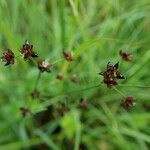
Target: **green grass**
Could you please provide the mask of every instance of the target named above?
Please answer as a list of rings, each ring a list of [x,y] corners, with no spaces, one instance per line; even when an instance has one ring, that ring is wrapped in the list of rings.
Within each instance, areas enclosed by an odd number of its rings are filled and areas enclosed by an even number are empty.
[[[58,61],[54,66],[51,73],[42,73],[37,86],[42,96],[48,96],[38,99],[32,99],[30,95],[35,86],[39,71],[31,61],[24,61],[21,57],[17,57],[16,64],[7,67],[0,63],[0,150],[16,150],[25,148],[30,150],[34,147],[41,149],[40,144],[46,144],[48,149],[71,149],[78,150],[79,148],[93,150],[127,149],[132,150],[148,150],[150,145],[150,117],[149,110],[150,88],[144,88],[150,85],[150,73],[149,69],[150,63],[150,38],[149,34],[150,14],[150,4],[149,0],[144,0],[140,1],[136,0],[64,0],[41,0],[37,1],[29,0],[0,0],[0,46],[1,54],[8,48],[12,49],[16,56],[20,56],[19,49],[27,38],[34,46],[34,50],[39,54],[39,58],[46,59],[51,63]],[[129,110],[125,110],[120,104],[124,99],[119,93],[112,89],[108,89],[105,85],[96,86],[100,84],[103,78],[99,77],[97,73],[103,71],[109,61],[114,64],[119,61],[121,64],[119,69],[125,76],[127,80],[119,81],[117,88],[127,96],[135,96],[137,105]],[[53,110],[48,112],[48,116],[55,117],[42,126],[38,127],[35,122],[39,114],[45,112],[48,106]],[[133,62],[123,62],[119,56],[119,49],[126,48],[133,56]],[[61,58],[63,50],[71,51],[76,61],[68,62]],[[62,103],[64,103],[69,107],[70,111],[63,116],[58,115],[58,110]],[[81,96],[87,98],[88,109],[84,110],[78,108]],[[19,107],[27,107],[31,110],[32,115],[22,118]],[[71,82],[70,78],[75,73],[81,82],[76,84]],[[62,73],[65,79],[61,81],[56,80],[57,73]],[[53,132],[59,127],[61,127],[60,131],[56,133]]]

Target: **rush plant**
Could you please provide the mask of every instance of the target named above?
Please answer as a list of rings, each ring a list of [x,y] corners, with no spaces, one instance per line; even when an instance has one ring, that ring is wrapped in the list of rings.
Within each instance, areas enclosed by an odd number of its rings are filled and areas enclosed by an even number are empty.
[[[40,150],[44,149],[61,150],[99,150],[119,149],[148,150],[150,141],[149,130],[149,123],[150,119],[149,110],[150,70],[149,72],[150,61],[150,57],[149,15],[150,6],[148,0],[139,1],[135,0],[130,1],[88,0],[40,0],[38,1],[0,0],[0,59],[1,57],[0,69],[0,149],[4,150],[35,149]]]

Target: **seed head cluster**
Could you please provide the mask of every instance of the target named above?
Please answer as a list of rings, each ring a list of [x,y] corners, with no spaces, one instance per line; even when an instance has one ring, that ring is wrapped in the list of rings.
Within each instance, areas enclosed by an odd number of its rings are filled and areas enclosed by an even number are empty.
[[[1,58],[4,63],[5,61],[5,66],[7,66],[11,64],[14,64],[15,62],[14,57],[15,59],[14,52],[13,54],[12,50],[8,49],[4,54],[3,52],[3,56]]]
[[[62,73],[58,73],[60,74],[57,74],[56,78],[59,80],[63,80],[64,78],[64,77]]]
[[[132,57],[130,53],[129,55],[126,51],[126,49],[121,49],[119,53],[123,60],[126,61],[132,61]]]
[[[127,108],[133,107],[135,104],[135,98],[131,96],[127,96],[124,101],[124,107]]]
[[[37,52],[36,54],[33,50],[33,45],[29,45],[31,44],[26,40],[21,49],[20,50],[21,54],[22,54],[24,59],[31,58],[29,57],[35,58],[33,57],[38,57]]]
[[[21,107],[20,110],[23,117],[25,117],[31,113],[29,109],[27,108]]]
[[[66,60],[69,61],[73,61],[74,60],[72,54],[71,53],[67,51],[63,51],[63,55]]]
[[[111,87],[117,85],[118,79],[125,79],[125,77],[118,71],[119,63],[119,62],[114,65],[110,64],[110,61],[107,65],[107,67],[105,71],[103,72],[98,73],[104,77],[103,82],[103,83],[107,85],[108,88],[113,88]]]
[[[51,66],[53,65],[49,64],[46,60],[40,60],[37,62],[39,70],[42,72],[51,72]]]

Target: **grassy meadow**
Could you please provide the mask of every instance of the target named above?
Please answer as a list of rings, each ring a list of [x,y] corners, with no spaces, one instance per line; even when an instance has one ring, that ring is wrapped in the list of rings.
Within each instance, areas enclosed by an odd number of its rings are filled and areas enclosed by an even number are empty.
[[[6,66],[1,60],[0,64],[0,150],[148,150],[150,146],[150,52],[150,0],[48,0],[0,0],[0,56],[9,48],[15,53],[15,64]],[[102,83],[103,77],[98,74],[106,69],[108,62],[112,64],[120,63],[118,70],[125,76],[125,80],[119,80],[117,85],[110,89],[106,85]],[[38,54],[38,58],[23,59],[19,50],[27,39],[33,46],[33,50]],[[50,73],[44,72],[39,72],[36,61],[45,60],[53,65]],[[126,96],[131,96],[135,98],[136,105],[127,109],[123,107],[123,103]],[[132,55],[132,61],[126,62],[120,57],[119,52],[122,49],[126,49],[128,53]],[[63,56],[63,50],[72,54],[74,61],[66,61]],[[25,108],[27,112],[22,112],[19,108]],[[23,113],[27,114],[23,118]]]

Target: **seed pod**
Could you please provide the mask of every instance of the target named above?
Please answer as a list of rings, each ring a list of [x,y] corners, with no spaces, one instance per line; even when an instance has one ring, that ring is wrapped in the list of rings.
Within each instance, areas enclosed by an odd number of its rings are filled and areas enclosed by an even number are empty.
[[[31,93],[31,97],[34,99],[36,99],[40,97],[40,92],[36,90]]]
[[[63,102],[61,105],[61,108],[59,110],[60,115],[62,116],[67,112],[70,110]]]
[[[128,61],[132,61],[132,59],[133,59],[131,55],[126,53],[126,49],[122,49],[122,51],[121,49],[119,53],[123,60]]]
[[[73,61],[74,60],[72,54],[70,52],[64,51],[63,50],[63,55],[66,60],[69,61]]]
[[[79,81],[79,80],[76,74],[74,74],[73,76],[72,74],[71,81],[74,83],[78,83]]]
[[[135,106],[135,98],[131,96],[127,96],[124,101],[124,104],[125,108],[129,108]]]
[[[107,67],[105,71],[99,73],[99,75],[102,75],[104,79],[103,78],[103,83],[107,85],[108,88],[113,88],[111,87],[117,85],[117,80],[120,79],[125,79],[125,78],[118,70],[119,66],[119,62],[118,62],[114,65],[110,64],[110,62],[108,62]]]
[[[38,69],[42,72],[51,72],[51,67],[53,66],[46,61],[44,60],[40,60],[36,63],[38,64]]]
[[[33,45],[30,45],[28,41],[26,39],[25,43],[20,50],[21,54],[22,54],[24,59],[31,58],[29,57],[35,58],[33,57],[38,57],[37,52],[36,54],[33,50]]]
[[[2,61],[6,63],[5,66],[7,66],[11,64],[14,64],[15,62],[14,57],[15,59],[14,52],[13,54],[12,50],[8,49],[5,53],[4,52],[2,58],[1,56]]]
[[[64,78],[63,74],[60,73],[55,77],[59,80],[63,80]]]
[[[87,108],[87,100],[85,98],[81,98],[80,100],[79,107],[84,109]]]
[[[21,107],[20,110],[23,117],[25,117],[31,113],[29,109],[27,108]]]

